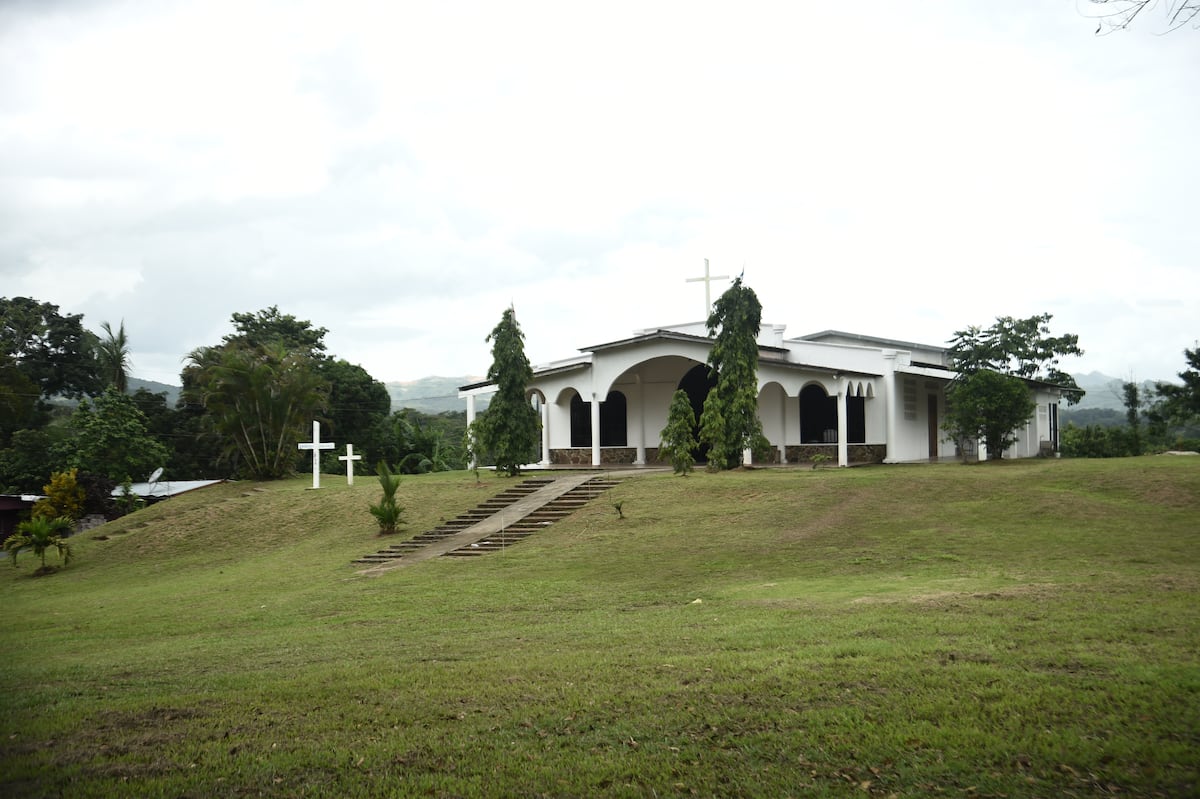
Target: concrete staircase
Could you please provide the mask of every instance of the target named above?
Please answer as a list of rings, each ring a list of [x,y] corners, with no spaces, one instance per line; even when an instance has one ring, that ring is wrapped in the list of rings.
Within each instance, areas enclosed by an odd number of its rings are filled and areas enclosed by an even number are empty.
[[[612,479],[590,473],[571,473],[560,477],[540,477],[528,479],[495,495],[478,506],[433,529],[353,561],[353,565],[366,566],[365,572],[380,571],[442,555],[470,557],[507,548],[557,520],[569,515],[618,483]]]
[[[504,549],[519,542],[556,521],[572,514],[619,482],[601,477],[594,477],[541,506],[516,522],[485,538],[450,551],[446,555],[460,557],[477,556]]]

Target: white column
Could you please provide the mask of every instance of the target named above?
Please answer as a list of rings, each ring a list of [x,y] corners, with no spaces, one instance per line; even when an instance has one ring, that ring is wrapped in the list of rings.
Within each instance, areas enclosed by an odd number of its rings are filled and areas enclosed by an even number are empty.
[[[838,388],[838,459],[840,468],[849,466],[848,448],[847,387],[841,383]]]
[[[550,438],[549,423],[549,403],[542,399],[540,408],[541,416],[541,434],[542,454],[541,465],[546,466],[550,466],[550,459],[549,442]]]
[[[780,463],[787,464],[786,447],[786,443],[788,439],[787,432],[787,424],[789,404],[789,398],[784,389],[782,392],[781,415],[780,421],[781,437],[779,445]]]
[[[885,373],[881,382],[881,387],[886,393],[885,426],[885,438],[886,452],[884,463],[898,463],[897,454],[898,450],[896,440],[897,423],[896,419],[897,407],[897,394],[900,389],[895,368],[896,358],[898,353],[894,350],[884,350],[882,354],[884,361]]]
[[[646,461],[645,430],[645,411],[644,388],[639,375],[635,375],[635,385],[636,399],[632,404],[636,406],[636,423],[631,427],[636,451],[634,465],[645,465]],[[627,397],[627,425],[629,405]]]
[[[593,393],[590,408],[591,413],[592,457],[592,466],[601,466],[600,439],[600,403],[595,393]]]

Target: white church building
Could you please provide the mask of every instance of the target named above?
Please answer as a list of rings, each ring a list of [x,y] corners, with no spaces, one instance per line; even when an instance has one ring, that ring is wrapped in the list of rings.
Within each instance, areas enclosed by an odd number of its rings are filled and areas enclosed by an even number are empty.
[[[946,410],[946,390],[953,376],[945,348],[829,330],[794,338],[786,338],[784,325],[763,325],[758,340],[758,406],[764,434],[772,446],[772,464],[811,463],[816,455],[842,466],[875,462],[894,463],[949,458],[961,455],[960,445],[941,429]],[[657,465],[660,437],[675,390],[686,390],[698,420],[710,383],[706,362],[713,342],[702,322],[637,331],[629,338],[581,348],[578,355],[536,367],[527,392],[541,417],[541,465]],[[1059,387],[1030,381],[1036,409],[1004,457],[1029,457],[1057,451]],[[462,386],[458,395],[467,401],[468,422],[474,421],[477,397],[495,392],[493,382]],[[963,442],[967,457],[985,457],[974,442]]]

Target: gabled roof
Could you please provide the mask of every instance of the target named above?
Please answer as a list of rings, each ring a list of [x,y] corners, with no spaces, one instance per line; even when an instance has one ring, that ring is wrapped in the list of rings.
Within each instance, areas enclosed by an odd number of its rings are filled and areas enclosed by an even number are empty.
[[[661,328],[646,331],[638,335],[620,340],[581,348],[582,352],[595,352],[624,347],[655,340],[663,340],[710,345],[714,342],[713,338],[691,334]],[[759,343],[758,347],[759,351],[782,353],[788,352],[787,348],[770,346]]]
[[[924,350],[945,351],[946,347],[942,345],[933,345],[852,333],[830,329],[797,337],[789,340],[798,341],[820,342],[832,338],[839,338],[857,342],[867,346],[902,349],[908,350],[915,349]]]

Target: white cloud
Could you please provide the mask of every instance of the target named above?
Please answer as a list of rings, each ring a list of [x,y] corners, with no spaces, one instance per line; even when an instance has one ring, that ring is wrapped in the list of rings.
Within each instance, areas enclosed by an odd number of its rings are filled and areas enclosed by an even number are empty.
[[[484,372],[489,358],[484,338],[509,302],[516,304],[533,360],[549,360],[638,328],[700,318],[703,291],[686,283],[710,257],[715,274],[745,273],[770,318],[796,334],[832,327],[933,342],[997,316],[1054,312],[1056,327],[1080,333],[1088,356],[1071,368],[1172,376],[1196,336],[1198,283],[1194,145],[1200,130],[1192,77],[1200,63],[1192,30],[1158,38],[1140,29],[1100,39],[1077,9],[1027,1],[989,8],[957,4],[622,4],[583,8],[557,3],[491,4],[200,2],[19,4],[0,15],[0,240],[0,294],[28,293],[98,323],[126,319],[139,369],[164,382],[176,378],[181,356],[228,333],[230,314],[273,306],[330,329],[328,347],[383,380]]]

